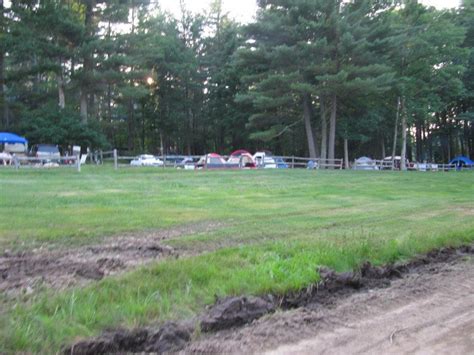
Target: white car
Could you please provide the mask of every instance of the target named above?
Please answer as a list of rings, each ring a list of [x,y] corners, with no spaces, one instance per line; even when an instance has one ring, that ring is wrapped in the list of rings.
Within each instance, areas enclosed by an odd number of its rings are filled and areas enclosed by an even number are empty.
[[[152,155],[144,154],[145,155],[140,155],[133,159],[130,163],[131,166],[163,166],[163,161],[157,158]]]
[[[184,157],[181,161],[176,164],[176,168],[178,169],[191,170],[195,170],[195,166],[197,162],[197,159],[190,157]]]
[[[353,165],[352,168],[354,170],[379,170],[379,168],[374,160],[368,157],[364,156],[355,160]]]
[[[256,152],[253,157],[253,161],[254,160],[257,167],[260,168],[271,169],[275,169],[277,168],[277,164],[274,158],[266,153],[267,152]]]

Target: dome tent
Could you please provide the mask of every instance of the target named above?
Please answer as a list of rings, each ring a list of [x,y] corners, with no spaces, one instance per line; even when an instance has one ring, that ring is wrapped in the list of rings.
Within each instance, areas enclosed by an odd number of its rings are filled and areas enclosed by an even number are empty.
[[[474,168],[474,161],[473,161],[467,157],[463,156],[458,156],[450,161],[449,164],[451,164],[455,165],[460,168]]]
[[[226,163],[229,168],[256,168],[256,165],[254,160],[252,156],[248,151],[241,149],[236,151],[235,151],[231,154]]]
[[[196,168],[199,169],[205,168],[210,169],[221,169],[226,167],[226,163],[223,157],[220,155],[216,153],[211,153],[205,155],[200,158],[196,165]]]

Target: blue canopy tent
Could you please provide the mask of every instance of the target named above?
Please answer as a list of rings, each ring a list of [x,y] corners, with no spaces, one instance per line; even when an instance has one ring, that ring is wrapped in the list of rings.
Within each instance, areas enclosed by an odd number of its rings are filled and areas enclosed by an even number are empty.
[[[459,167],[474,167],[474,161],[473,161],[467,157],[462,156],[458,156],[450,161],[449,164],[451,164],[455,165]]]
[[[27,145],[28,143],[28,141],[24,138],[12,133],[4,132],[0,132],[0,144],[6,144],[4,143],[11,144],[22,144]]]

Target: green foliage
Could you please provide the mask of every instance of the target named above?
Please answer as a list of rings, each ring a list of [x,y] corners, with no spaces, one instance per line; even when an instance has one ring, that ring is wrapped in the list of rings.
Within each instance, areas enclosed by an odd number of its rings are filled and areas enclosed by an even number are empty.
[[[215,0],[207,12],[195,15],[184,7],[176,20],[151,1],[94,1],[84,0],[64,1],[49,0],[39,2],[11,1],[3,13],[0,47],[0,86],[1,130],[43,131],[41,117],[35,124],[33,116],[38,110],[55,102],[70,112],[81,112],[80,120],[101,128],[110,144],[119,149],[134,152],[202,153],[212,150],[228,153],[235,148],[260,149],[269,148],[280,154],[320,154],[310,148],[319,148],[326,120],[330,123],[329,140],[338,157],[342,155],[342,139],[349,139],[352,158],[360,154],[380,156],[382,147],[392,146],[398,97],[402,97],[404,116],[408,124],[410,158],[445,161],[457,154],[471,154],[474,146],[473,100],[473,5],[466,0],[458,10],[437,10],[410,0],[400,6],[398,1],[359,0],[350,2],[337,0],[261,0],[255,22],[245,25],[234,22],[223,10],[221,1]],[[61,139],[56,131],[48,135],[53,139]],[[310,134],[313,130],[316,143],[311,143]]]
[[[51,105],[46,105],[36,110],[27,112],[23,118],[20,129],[28,140],[30,145],[38,143],[51,143],[60,145],[64,148],[74,145],[78,145],[95,149],[102,149],[109,148],[107,140],[96,123],[82,123],[78,114],[75,110],[67,109],[63,110]]]

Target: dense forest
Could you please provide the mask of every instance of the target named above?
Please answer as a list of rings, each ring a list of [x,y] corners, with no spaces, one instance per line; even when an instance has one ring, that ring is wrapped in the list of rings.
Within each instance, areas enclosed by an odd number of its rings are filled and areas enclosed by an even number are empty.
[[[129,152],[199,154],[214,151],[226,154],[235,149],[268,149],[278,154],[351,159],[364,154],[377,158],[389,155],[406,155],[410,160],[443,162],[459,154],[474,156],[474,0],[464,0],[459,8],[440,11],[411,0],[259,0],[254,22],[243,24],[235,22],[222,9],[222,0],[215,0],[210,8],[200,15],[190,12],[181,0],[181,16],[175,17],[160,10],[159,1],[122,0],[21,0],[8,2],[0,0],[1,31],[0,52],[0,130],[23,134],[31,143],[78,144],[96,149],[112,147]]]

